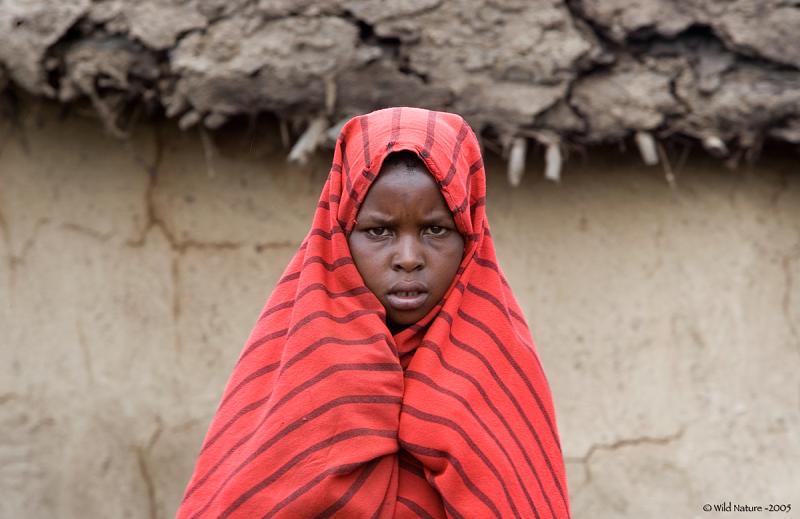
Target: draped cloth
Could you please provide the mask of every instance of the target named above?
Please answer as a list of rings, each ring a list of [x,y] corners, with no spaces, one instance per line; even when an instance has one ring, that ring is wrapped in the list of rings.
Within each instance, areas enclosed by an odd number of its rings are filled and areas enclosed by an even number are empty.
[[[569,506],[564,467],[550,390],[524,317],[497,262],[485,210],[485,172],[477,138],[459,115],[404,107],[381,110],[351,119],[340,132],[331,169],[314,215],[312,228],[277,284],[242,351],[206,437],[177,516],[181,518],[339,517],[344,518],[511,518],[568,518]],[[424,318],[393,336],[385,324],[385,312],[356,269],[346,241],[358,211],[387,154],[409,149],[422,158],[438,185],[465,241],[463,260],[445,296]]]

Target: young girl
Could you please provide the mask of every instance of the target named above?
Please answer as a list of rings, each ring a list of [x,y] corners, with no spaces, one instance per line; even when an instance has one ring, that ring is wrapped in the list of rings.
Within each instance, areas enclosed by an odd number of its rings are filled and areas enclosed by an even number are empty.
[[[269,517],[422,518],[568,518],[569,508],[563,461],[549,388],[523,316],[497,262],[485,211],[485,174],[476,136],[458,115],[412,108],[390,108],[354,118],[343,128],[311,229],[269,299],[238,361],[206,438],[177,517],[182,518]]]

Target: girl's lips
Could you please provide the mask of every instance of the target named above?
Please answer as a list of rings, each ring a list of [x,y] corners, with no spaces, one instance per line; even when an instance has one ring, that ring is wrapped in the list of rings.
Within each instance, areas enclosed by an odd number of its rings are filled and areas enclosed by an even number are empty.
[[[419,291],[395,291],[397,292],[388,293],[386,297],[389,304],[393,309],[401,311],[412,311],[423,307],[429,295],[429,292]]]

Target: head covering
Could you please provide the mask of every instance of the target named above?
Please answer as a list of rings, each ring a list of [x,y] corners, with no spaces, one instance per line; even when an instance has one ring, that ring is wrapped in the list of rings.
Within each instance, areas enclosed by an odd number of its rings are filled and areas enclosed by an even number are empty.
[[[275,288],[241,354],[210,427],[177,517],[181,518],[326,517],[369,518],[418,517],[568,518],[569,508],[564,466],[549,387],[522,313],[497,262],[485,210],[485,173],[477,138],[459,115],[405,107],[385,109],[351,119],[341,131],[330,172],[314,215],[313,226]],[[385,311],[357,271],[346,240],[359,209],[387,154],[403,150],[411,150],[420,156],[437,183],[465,241],[464,256],[456,276],[441,302],[417,323],[392,336],[385,322]]]

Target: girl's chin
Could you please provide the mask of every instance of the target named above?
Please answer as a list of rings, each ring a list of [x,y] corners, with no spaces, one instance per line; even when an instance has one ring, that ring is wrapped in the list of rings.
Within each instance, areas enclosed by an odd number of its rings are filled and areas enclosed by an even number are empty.
[[[397,315],[387,314],[387,326],[395,333],[414,324],[422,318],[425,314],[419,314],[415,311],[414,315]]]
[[[408,319],[397,319],[390,316],[387,319],[388,324],[397,327],[406,327],[411,325],[417,322],[420,318]]]

